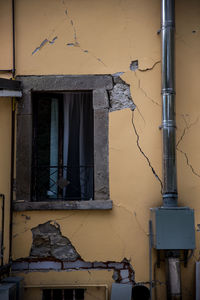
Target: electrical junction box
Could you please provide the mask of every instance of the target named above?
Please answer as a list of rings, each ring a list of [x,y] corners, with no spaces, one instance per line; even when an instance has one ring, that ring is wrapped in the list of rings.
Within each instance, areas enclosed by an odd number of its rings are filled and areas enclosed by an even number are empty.
[[[188,250],[191,249],[195,249],[195,237],[194,214],[194,210],[187,207],[158,207],[156,208],[151,208],[152,233],[152,245],[155,249],[160,250],[171,250],[169,249],[178,250],[184,249]]]
[[[0,299],[5,300],[16,300],[16,285],[13,283],[3,283],[5,284],[0,284]]]
[[[2,280],[3,285],[5,283],[14,283],[16,286],[16,300],[22,300],[24,299],[23,295],[24,297],[24,289],[23,282],[24,278],[22,277],[7,277]]]
[[[111,300],[131,300],[132,298],[132,284],[125,284],[113,283],[112,285],[111,296]]]

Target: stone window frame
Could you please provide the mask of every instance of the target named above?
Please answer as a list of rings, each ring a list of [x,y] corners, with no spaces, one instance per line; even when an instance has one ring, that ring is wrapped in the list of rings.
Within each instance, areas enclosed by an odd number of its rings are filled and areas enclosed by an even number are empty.
[[[34,76],[17,76],[17,79],[22,82],[23,96],[19,101],[17,107],[17,122],[16,145],[16,199],[13,204],[13,209],[17,211],[34,210],[62,210],[75,209],[88,210],[92,209],[103,210],[107,210],[112,209],[112,201],[109,194],[109,168],[108,137],[109,115],[109,104],[108,93],[113,87],[112,75],[81,75],[77,76],[73,75],[50,75]],[[32,98],[31,96],[32,92],[56,92],[79,91],[85,90],[91,90],[93,94],[94,124],[94,199],[86,201],[85,200],[75,201],[53,201],[35,202],[31,201],[31,176],[32,154]]]

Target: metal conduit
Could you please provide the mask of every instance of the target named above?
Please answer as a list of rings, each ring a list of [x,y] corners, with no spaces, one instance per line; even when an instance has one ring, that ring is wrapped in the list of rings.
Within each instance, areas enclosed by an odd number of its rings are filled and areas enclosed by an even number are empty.
[[[177,207],[177,200],[178,196],[177,191],[177,182],[176,159],[176,137],[175,106],[175,67],[174,53],[175,47],[174,43],[175,23],[175,0],[162,0],[161,26],[162,40],[162,119],[163,141],[163,192],[162,190],[163,198],[163,207]],[[169,300],[182,299],[181,290],[181,284],[180,259],[179,252],[171,251],[166,251],[166,273],[168,279],[167,282],[167,299]]]
[[[176,163],[176,139],[175,132],[176,128],[175,117],[175,101],[174,58],[174,43],[175,21],[175,9],[174,0],[162,0],[162,16],[161,21],[162,43],[162,118],[163,140],[163,206],[170,207],[177,206],[177,186]]]

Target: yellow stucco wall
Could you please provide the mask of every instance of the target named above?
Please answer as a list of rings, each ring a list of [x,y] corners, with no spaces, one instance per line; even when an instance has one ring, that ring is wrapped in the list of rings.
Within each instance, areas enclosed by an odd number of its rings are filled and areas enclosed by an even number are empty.
[[[135,271],[135,278],[137,282],[149,281],[148,246],[148,230],[149,208],[161,205],[160,183],[153,174],[147,162],[138,149],[132,122],[132,117],[140,138],[139,142],[141,147],[150,160],[159,177],[161,178],[161,157],[162,153],[160,123],[161,125],[161,78],[160,51],[161,37],[156,33],[160,26],[160,0],[115,0],[103,1],[41,0],[16,0],[16,75],[79,74],[112,74],[116,72],[124,72],[121,78],[131,85],[131,92],[136,108],[133,114],[129,109],[109,113],[109,149],[110,189],[113,206],[113,211],[55,211],[14,213],[13,242],[13,259],[29,256],[32,239],[31,228],[50,220],[54,220],[60,224],[63,235],[68,237],[85,261],[120,261],[125,257],[129,259]],[[200,183],[200,140],[199,136],[200,120],[200,103],[199,99],[200,89],[199,79],[200,55],[200,25],[199,21],[200,7],[198,0],[176,0],[176,83],[177,141],[186,132],[179,144],[177,153],[179,206],[189,206],[195,209],[195,227],[200,221],[200,205],[199,201]],[[0,99],[1,142],[0,151],[0,191],[5,193],[9,202],[10,132],[10,101]],[[1,42],[0,69],[11,68],[12,64],[11,15],[10,1],[1,1],[0,6]],[[192,299],[194,295],[194,263],[199,257],[200,240],[197,232],[197,248],[187,268],[182,268],[183,300]],[[132,60],[139,60],[139,71],[131,71],[129,67]],[[163,267],[157,274],[157,280],[165,281]],[[165,286],[161,284],[157,289],[164,300]],[[48,283],[54,280],[54,274],[48,273]],[[43,274],[39,273],[35,280],[39,284]],[[27,284],[30,284],[29,275],[24,274]],[[111,283],[105,278],[102,283]],[[48,43],[56,37],[54,44]],[[46,39],[46,43],[41,48],[40,45]],[[33,53],[37,46],[41,49]],[[67,46],[72,42],[76,46]]]
[[[4,263],[8,263],[9,255],[9,237],[10,203],[10,163],[11,153],[10,149],[11,141],[11,114],[12,108],[11,103],[11,99],[7,98],[0,98],[0,118],[1,122],[0,129],[0,135],[1,139],[0,150],[1,155],[0,156],[0,194],[5,194],[5,221],[4,244]],[[2,198],[0,198],[0,224],[2,224],[2,202]],[[0,231],[2,235],[2,230],[0,230]]]

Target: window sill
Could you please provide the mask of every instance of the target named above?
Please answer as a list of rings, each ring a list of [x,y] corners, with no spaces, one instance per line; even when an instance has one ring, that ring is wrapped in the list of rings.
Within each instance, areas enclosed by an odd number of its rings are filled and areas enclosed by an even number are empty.
[[[99,200],[79,201],[67,201],[37,202],[32,202],[24,201],[20,200],[22,201],[14,201],[13,206],[13,210],[16,211],[22,211],[43,210],[111,210],[112,208],[112,200]]]

